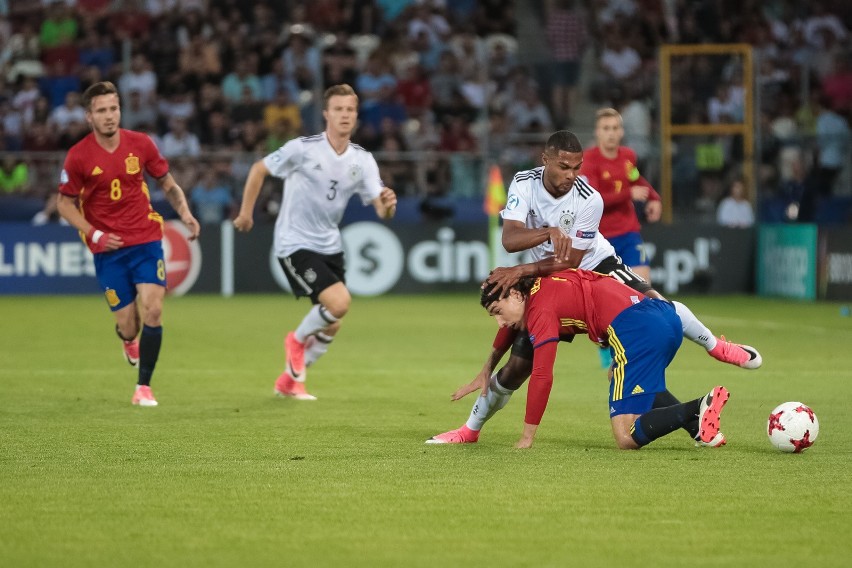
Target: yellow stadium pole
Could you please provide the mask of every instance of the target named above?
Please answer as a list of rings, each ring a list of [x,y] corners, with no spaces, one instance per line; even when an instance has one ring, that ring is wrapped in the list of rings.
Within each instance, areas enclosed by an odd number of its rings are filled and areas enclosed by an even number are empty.
[[[667,224],[672,223],[672,142],[671,103],[671,72],[670,68],[671,62],[670,45],[663,45],[660,51],[660,101],[661,110],[660,114],[661,126],[661,151],[660,155],[661,163],[661,186],[660,190],[663,208],[662,215],[662,221]]]
[[[682,45],[662,45],[659,54],[660,122],[661,140],[661,194],[663,201],[663,222],[671,223],[673,217],[672,206],[673,191],[672,166],[672,136],[724,135],[741,135],[743,140],[743,178],[749,190],[750,198],[754,207],[756,200],[755,166],[754,151],[754,133],[757,126],[754,105],[754,71],[752,49],[749,44],[686,44]],[[697,56],[699,55],[740,55],[743,59],[743,85],[745,92],[745,102],[742,123],[712,124],[673,124],[671,120],[671,58],[675,56]]]

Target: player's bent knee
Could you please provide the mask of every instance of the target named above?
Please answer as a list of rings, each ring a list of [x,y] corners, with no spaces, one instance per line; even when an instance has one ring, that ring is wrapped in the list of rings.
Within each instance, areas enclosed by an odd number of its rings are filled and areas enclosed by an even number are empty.
[[[498,381],[505,389],[516,390],[522,386],[531,373],[532,367],[532,362],[519,357],[511,356],[499,373]]]
[[[319,294],[318,301],[332,316],[338,319],[346,315],[351,304],[351,295],[343,284],[338,283],[328,288]]]
[[[163,305],[161,301],[155,301],[157,300],[143,303],[142,315],[143,323],[148,326],[157,326],[161,325]]]
[[[322,302],[323,307],[327,310],[330,315],[337,319],[344,317],[348,312],[350,305],[349,301],[332,301],[328,302]]]
[[[147,312],[144,318],[144,325],[151,327],[158,327],[162,325],[162,317],[161,311],[150,311],[152,312]]]
[[[614,438],[619,449],[637,449],[640,447],[630,434],[631,426],[635,420],[634,415],[617,415],[612,418],[612,429]]]
[[[616,436],[616,443],[619,449],[626,450],[632,450],[639,449],[640,446],[628,435],[626,438],[621,436]]]
[[[339,320],[329,325],[323,329],[323,333],[327,335],[333,336],[337,334],[341,327],[341,323]]]

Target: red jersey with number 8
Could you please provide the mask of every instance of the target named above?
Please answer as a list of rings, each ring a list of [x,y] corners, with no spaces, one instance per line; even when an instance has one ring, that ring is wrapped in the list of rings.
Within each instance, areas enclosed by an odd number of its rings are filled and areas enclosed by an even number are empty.
[[[145,172],[157,180],[169,172],[168,163],[147,134],[128,130],[119,129],[120,143],[115,152],[109,152],[98,144],[93,133],[89,134],[68,151],[60,179],[59,192],[70,197],[79,197],[80,210],[86,219],[95,229],[116,234],[124,241],[124,247],[161,240],[163,236],[163,219],[151,206],[149,190],[144,178]]]

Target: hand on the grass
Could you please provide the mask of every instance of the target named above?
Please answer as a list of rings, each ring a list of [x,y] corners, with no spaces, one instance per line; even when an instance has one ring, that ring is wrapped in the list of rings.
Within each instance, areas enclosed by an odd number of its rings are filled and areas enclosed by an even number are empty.
[[[524,423],[524,427],[522,435],[518,442],[515,444],[515,448],[522,449],[527,449],[532,447],[536,431],[537,431],[538,425]]]
[[[456,401],[479,389],[483,396],[487,393],[488,383],[488,375],[486,374],[480,373],[469,383],[458,388],[451,396],[451,400]]]

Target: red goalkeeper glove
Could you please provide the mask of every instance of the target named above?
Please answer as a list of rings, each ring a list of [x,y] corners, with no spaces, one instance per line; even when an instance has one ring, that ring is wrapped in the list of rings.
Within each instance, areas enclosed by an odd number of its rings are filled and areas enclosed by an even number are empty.
[[[119,236],[112,233],[100,231],[92,227],[87,234],[87,239],[89,242],[94,253],[99,253],[118,249],[123,244]]]

